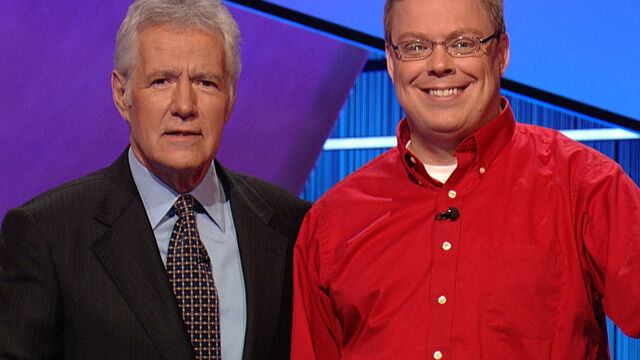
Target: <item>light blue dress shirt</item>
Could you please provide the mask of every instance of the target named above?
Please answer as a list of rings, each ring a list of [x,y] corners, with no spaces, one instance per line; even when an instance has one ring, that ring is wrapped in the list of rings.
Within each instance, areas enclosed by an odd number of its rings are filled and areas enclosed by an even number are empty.
[[[189,193],[195,197],[205,210],[196,212],[196,221],[201,239],[211,259],[214,279],[218,293],[219,301],[222,355],[223,360],[233,360],[242,358],[246,325],[246,297],[240,256],[230,203],[226,196],[217,176],[213,163],[201,183]],[[170,237],[177,218],[171,208],[180,194],[159,179],[138,160],[130,148],[128,154],[131,171],[156,239],[162,259],[166,266],[167,253]]]

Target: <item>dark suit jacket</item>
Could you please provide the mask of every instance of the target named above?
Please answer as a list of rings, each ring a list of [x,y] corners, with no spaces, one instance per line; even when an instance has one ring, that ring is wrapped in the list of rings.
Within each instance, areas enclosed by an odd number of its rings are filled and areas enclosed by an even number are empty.
[[[151,228],[138,192],[131,175],[126,152],[110,167],[51,190],[6,214],[0,234],[0,358],[35,359],[192,359],[193,355],[188,336]],[[229,171],[216,162],[216,169],[230,200],[238,241],[246,289],[247,321],[243,359],[288,359],[290,346],[292,279],[292,249],[299,226],[310,204],[293,196],[284,189],[252,177]]]

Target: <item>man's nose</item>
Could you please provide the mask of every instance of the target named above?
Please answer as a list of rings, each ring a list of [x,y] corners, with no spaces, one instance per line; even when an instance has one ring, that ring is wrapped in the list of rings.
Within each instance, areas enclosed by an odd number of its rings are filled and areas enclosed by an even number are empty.
[[[179,117],[184,120],[187,120],[196,116],[197,114],[197,98],[190,80],[188,79],[179,79],[173,93],[171,112],[173,116]]]
[[[442,43],[435,43],[433,46],[432,53],[426,60],[426,70],[428,75],[433,76],[440,77],[453,74],[455,71],[454,59],[447,51],[445,45]]]

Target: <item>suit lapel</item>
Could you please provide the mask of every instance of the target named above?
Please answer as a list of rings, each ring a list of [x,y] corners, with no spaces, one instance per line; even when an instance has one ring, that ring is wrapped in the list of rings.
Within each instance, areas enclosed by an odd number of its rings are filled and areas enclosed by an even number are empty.
[[[105,197],[101,211],[96,215],[96,219],[110,228],[94,244],[93,249],[135,315],[159,351],[165,359],[182,359],[193,358],[191,347],[186,328],[183,322],[163,263],[160,256],[154,234],[149,224],[145,211],[130,173],[126,152],[108,169],[107,178],[111,180],[112,185]]]
[[[287,241],[282,234],[272,229],[268,224],[275,211],[241,179],[233,173],[216,163],[218,174],[222,175],[231,205],[239,248],[245,284],[247,307],[247,326],[243,356],[243,360],[254,359],[258,350],[270,348],[278,323],[286,262],[287,250]]]

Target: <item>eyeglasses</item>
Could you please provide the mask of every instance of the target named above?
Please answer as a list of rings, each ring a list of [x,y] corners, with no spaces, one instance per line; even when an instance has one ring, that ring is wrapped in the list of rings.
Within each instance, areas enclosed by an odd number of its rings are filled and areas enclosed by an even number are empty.
[[[451,56],[458,57],[466,56],[476,54],[480,49],[481,45],[497,37],[500,32],[499,31],[483,39],[476,36],[460,36],[438,42],[428,40],[418,39],[399,42],[397,45],[391,44],[391,47],[399,54],[399,58],[405,60],[418,60],[428,58],[433,52],[435,45],[443,45],[445,49]]]

